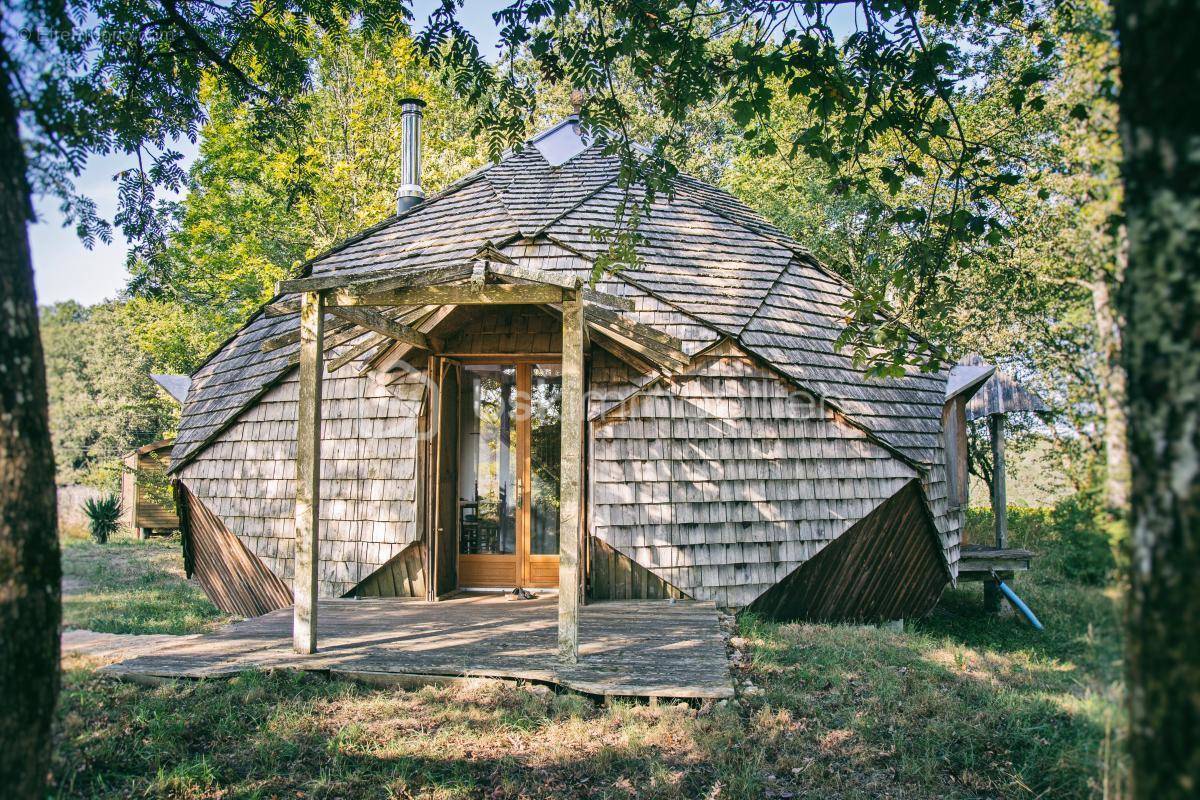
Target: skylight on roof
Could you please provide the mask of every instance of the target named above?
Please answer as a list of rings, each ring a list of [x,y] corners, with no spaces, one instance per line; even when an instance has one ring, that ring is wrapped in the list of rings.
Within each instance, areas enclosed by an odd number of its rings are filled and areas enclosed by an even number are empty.
[[[578,120],[572,116],[533,139],[532,143],[552,166],[558,166],[565,163],[586,150],[589,144],[583,137],[579,129]]]

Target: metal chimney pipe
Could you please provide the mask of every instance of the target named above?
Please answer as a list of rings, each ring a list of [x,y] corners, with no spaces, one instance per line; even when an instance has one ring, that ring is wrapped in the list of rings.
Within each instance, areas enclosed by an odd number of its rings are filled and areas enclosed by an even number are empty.
[[[403,213],[421,203],[426,196],[421,184],[422,153],[421,148],[421,126],[425,102],[416,98],[405,98],[400,100],[402,117],[401,185],[397,192],[397,213]]]

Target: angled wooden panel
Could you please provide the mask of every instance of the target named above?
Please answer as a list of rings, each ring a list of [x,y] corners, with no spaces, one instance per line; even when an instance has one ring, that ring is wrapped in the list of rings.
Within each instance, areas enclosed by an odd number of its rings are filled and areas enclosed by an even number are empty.
[[[291,605],[292,595],[286,584],[276,576],[239,541],[203,503],[196,498],[184,485],[180,489],[184,518],[181,522],[186,536],[190,541],[192,574],[216,606],[224,611],[248,617],[258,616]]]
[[[423,542],[417,542],[410,545],[347,593],[346,597],[403,597],[424,598],[426,593],[425,570],[425,548]]]
[[[590,600],[659,599],[690,599],[686,594],[595,537],[589,537],[591,550],[588,564],[590,571],[588,583]]]
[[[873,622],[923,616],[934,606],[949,577],[940,545],[918,481],[914,480],[751,604],[749,610],[780,620],[837,621]]]

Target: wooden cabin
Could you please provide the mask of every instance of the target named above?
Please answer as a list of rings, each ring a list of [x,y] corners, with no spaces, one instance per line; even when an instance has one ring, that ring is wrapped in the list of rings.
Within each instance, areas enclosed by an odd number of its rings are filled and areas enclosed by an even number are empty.
[[[571,118],[510,155],[313,259],[192,376],[172,457],[198,578],[221,607],[248,615],[295,603],[299,631],[315,597],[414,597],[434,601],[467,589],[559,591],[561,631],[569,629],[576,601],[690,598],[785,619],[884,620],[924,615],[957,574],[965,501],[965,451],[958,443],[965,400],[988,375],[953,381],[948,371],[874,380],[835,347],[851,288],[802,247],[729,194],[682,175],[671,198],[660,195],[642,221],[638,264],[588,284],[604,246],[593,239],[592,227],[612,224],[624,192],[617,185],[617,161],[585,141]]]
[[[144,539],[156,531],[175,530],[179,528],[179,519],[173,506],[168,500],[169,488],[164,491],[158,490],[167,487],[164,475],[169,465],[173,439],[163,439],[138,448],[124,455],[121,485],[121,496],[123,521]]]

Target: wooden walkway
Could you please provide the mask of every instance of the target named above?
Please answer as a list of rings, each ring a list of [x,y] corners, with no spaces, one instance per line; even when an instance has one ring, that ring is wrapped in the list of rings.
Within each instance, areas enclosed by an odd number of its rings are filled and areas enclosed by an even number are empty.
[[[329,672],[333,676],[383,683],[415,683],[414,677],[482,677],[536,681],[603,697],[686,698],[729,698],[734,694],[715,605],[688,601],[618,601],[597,603],[580,608],[580,662],[570,667],[557,662],[557,598],[552,595],[529,601],[508,601],[495,594],[464,595],[437,603],[403,599],[323,600],[319,606],[319,651],[312,655],[296,655],[291,648],[292,608],[283,609],[101,669],[106,674],[130,678],[199,678],[228,676],[247,670],[291,669]]]

